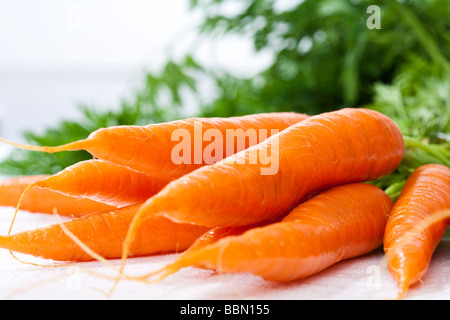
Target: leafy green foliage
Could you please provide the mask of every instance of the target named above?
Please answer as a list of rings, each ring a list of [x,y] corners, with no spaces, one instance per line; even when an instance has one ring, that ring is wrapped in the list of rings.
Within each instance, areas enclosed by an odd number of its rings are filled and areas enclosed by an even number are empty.
[[[411,61],[394,79],[391,84],[385,84],[377,83],[375,86],[375,94],[373,103],[371,107],[389,116],[396,121],[403,133],[407,136],[414,137],[420,140],[426,140],[432,143],[442,143],[442,133],[449,131],[450,125],[450,73],[446,72],[440,65],[429,63],[428,61],[415,57],[410,60]]]
[[[271,110],[292,110],[314,114],[339,108],[360,106],[371,102],[374,93],[373,86],[375,82],[389,83],[398,71],[408,60],[404,58],[414,54],[441,61],[450,56],[450,45],[448,38],[450,8],[447,1],[404,1],[400,3],[392,1],[304,0],[292,8],[279,11],[275,0],[243,1],[244,7],[240,13],[231,16],[224,14],[223,6],[233,2],[229,0],[218,0],[214,1],[190,1],[194,7],[208,13],[201,30],[213,36],[219,36],[231,33],[243,34],[253,41],[255,51],[270,50],[275,56],[273,65],[251,79],[233,79],[235,94],[227,97],[227,107],[230,111],[229,115],[240,109],[248,113],[252,112],[252,106],[267,108]],[[368,30],[366,23],[369,16],[366,12],[369,5],[378,5],[381,9],[381,29]],[[218,108],[223,115],[224,94],[218,101],[214,101],[208,108],[210,114]],[[231,82],[228,78],[227,85]]]
[[[450,141],[448,135],[450,131],[450,72],[437,63],[430,63],[418,57],[413,57],[407,66],[403,68],[390,84],[376,83],[374,101],[366,107],[382,112],[394,120],[399,126],[404,136],[406,151],[403,161],[393,173],[375,182],[379,186],[386,189],[396,197],[398,189],[394,186],[401,186],[404,181],[415,168],[428,163],[437,163],[450,166]]]

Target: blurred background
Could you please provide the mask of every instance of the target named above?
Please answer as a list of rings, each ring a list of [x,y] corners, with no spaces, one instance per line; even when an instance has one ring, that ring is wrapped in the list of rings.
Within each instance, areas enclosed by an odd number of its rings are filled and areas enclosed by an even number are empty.
[[[448,143],[450,115],[450,0],[404,0],[400,1],[332,0],[177,0],[164,1],[144,0],[64,0],[60,1],[40,0],[0,1],[0,136],[14,141],[43,145],[57,145],[84,138],[92,131],[107,126],[168,121],[190,116],[226,116],[275,111],[295,111],[314,114],[346,107],[370,107],[386,113],[399,124],[404,134],[431,143]],[[7,149],[0,167],[1,174],[54,173],[71,164],[90,157],[87,153],[77,152],[48,155]]]
[[[133,90],[140,86],[145,69],[157,69],[169,58],[183,55],[198,35],[196,28],[202,20],[201,12],[189,12],[189,0],[157,1],[135,0],[130,1],[106,0],[87,1],[73,0],[56,1],[44,0],[21,0],[12,2],[0,0],[0,95],[2,136],[9,139],[21,139],[24,130],[41,131],[63,119],[79,118],[78,104],[87,104],[99,110],[116,108],[122,98],[133,94]],[[233,39],[213,48],[202,45],[195,48],[198,56],[203,64],[219,63],[238,71],[261,67],[258,62],[253,60],[251,43]],[[212,49],[219,49],[212,55]]]

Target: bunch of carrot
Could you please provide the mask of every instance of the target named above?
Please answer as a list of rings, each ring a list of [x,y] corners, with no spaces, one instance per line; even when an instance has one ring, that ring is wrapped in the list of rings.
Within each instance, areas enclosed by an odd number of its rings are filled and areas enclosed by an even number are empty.
[[[378,112],[361,108],[351,108],[310,116],[293,113],[271,113],[229,118],[206,118],[188,119],[142,127],[128,126],[105,128],[92,133],[87,139],[56,147],[25,146],[14,143],[17,147],[42,152],[54,152],[84,149],[91,153],[95,159],[79,163],[52,176],[21,177],[4,181],[0,188],[0,206],[18,205],[16,209],[47,213],[55,212],[74,217],[71,221],[31,231],[0,236],[0,248],[59,261],[88,261],[101,257],[106,259],[121,258],[120,278],[128,257],[167,253],[182,253],[175,262],[156,272],[138,277],[144,279],[157,276],[161,279],[184,267],[194,266],[226,272],[250,272],[268,280],[285,282],[310,276],[340,261],[368,253],[384,244],[390,272],[399,284],[400,296],[425,273],[433,252],[449,224],[448,211],[443,211],[450,207],[450,169],[444,165],[432,164],[420,167],[409,177],[398,199],[394,201],[383,190],[369,182],[390,174],[401,164],[405,150],[404,139],[397,125],[389,118]],[[176,165],[170,158],[175,142],[171,138],[173,132],[181,128],[193,134],[199,121],[203,130],[212,129],[225,133],[227,129],[276,129],[280,132],[255,143],[250,142],[212,163],[207,159]],[[271,174],[260,174],[265,164],[261,155],[275,152],[279,170]]]

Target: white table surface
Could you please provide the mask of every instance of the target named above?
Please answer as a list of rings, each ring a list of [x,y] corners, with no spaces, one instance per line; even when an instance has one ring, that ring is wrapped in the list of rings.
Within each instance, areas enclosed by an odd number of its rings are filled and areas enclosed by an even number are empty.
[[[154,300],[203,300],[220,299],[224,300],[235,299],[277,300],[320,299],[394,299],[396,295],[396,286],[388,272],[382,251],[378,250],[368,255],[342,262],[312,277],[288,284],[281,284],[265,281],[258,277],[247,274],[231,275],[193,268],[186,268],[158,283],[152,284],[129,281],[122,281],[111,295],[107,295],[113,284],[112,278],[117,274],[114,269],[99,262],[91,262],[59,267],[41,267],[25,264],[16,260],[5,250],[0,250],[0,300],[16,299],[51,300],[75,299],[102,300],[106,299],[135,300],[147,299]],[[405,299],[450,299],[450,241],[443,240],[436,251],[429,269],[422,283],[411,289]],[[132,275],[139,275],[159,268],[174,259],[176,254],[150,257],[128,259],[126,273]],[[19,212],[13,231],[17,232],[56,223],[56,217],[50,215]],[[7,233],[13,214],[14,208],[0,208],[0,231],[2,235]],[[20,260],[53,266],[58,263],[23,255],[17,255]],[[117,267],[121,264],[118,259],[110,262]]]

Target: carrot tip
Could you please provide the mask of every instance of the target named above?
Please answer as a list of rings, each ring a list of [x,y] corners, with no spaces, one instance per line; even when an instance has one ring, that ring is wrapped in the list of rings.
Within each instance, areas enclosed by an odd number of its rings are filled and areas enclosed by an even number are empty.
[[[163,280],[169,276],[177,272],[180,268],[176,263],[174,263],[166,266],[160,269],[140,277],[139,278],[143,279],[151,283],[157,283]],[[155,279],[150,279],[153,278]]]
[[[395,246],[389,249],[387,256],[394,253],[400,248],[408,244],[412,240],[419,234],[426,230],[432,225],[434,224],[450,218],[450,209],[443,209],[423,220],[406,233]],[[400,278],[398,282],[398,287],[399,289],[397,299],[403,299],[410,287],[413,283],[406,279]],[[420,278],[418,282],[421,282]]]
[[[0,137],[0,141],[2,142],[18,148],[31,151],[35,151],[49,153],[53,153],[63,151],[71,151],[80,150],[82,146],[82,141],[76,141],[65,145],[57,146],[44,146],[26,145],[14,142]]]
[[[405,283],[401,283],[403,284],[400,284],[397,295],[397,300],[402,300],[404,298],[407,291],[409,287],[409,285]]]

